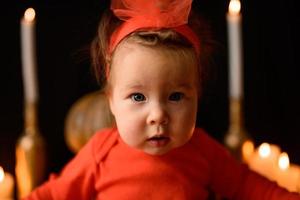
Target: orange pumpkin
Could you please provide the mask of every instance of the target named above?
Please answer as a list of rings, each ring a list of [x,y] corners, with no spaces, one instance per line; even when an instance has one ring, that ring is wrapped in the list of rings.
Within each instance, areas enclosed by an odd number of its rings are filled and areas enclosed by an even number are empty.
[[[108,102],[105,93],[97,91],[87,94],[79,99],[74,104],[70,109],[66,117],[65,126],[65,139],[67,144],[71,151],[75,153],[79,151],[81,147],[85,144],[96,131],[105,128],[113,126],[114,121],[113,117],[110,111]]]

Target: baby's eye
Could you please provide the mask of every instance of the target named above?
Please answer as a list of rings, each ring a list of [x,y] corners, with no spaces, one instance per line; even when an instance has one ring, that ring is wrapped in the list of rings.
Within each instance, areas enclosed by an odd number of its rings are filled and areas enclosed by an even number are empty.
[[[138,102],[145,101],[145,99],[146,99],[144,95],[140,93],[135,93],[131,95],[131,99],[134,101]]]
[[[172,101],[179,101],[183,98],[184,94],[180,92],[176,92],[172,93],[169,97],[169,100]]]

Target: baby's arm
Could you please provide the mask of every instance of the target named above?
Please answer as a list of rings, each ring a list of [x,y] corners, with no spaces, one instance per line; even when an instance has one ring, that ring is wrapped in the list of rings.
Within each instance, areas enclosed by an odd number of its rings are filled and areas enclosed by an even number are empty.
[[[237,193],[237,198],[235,199],[242,199],[240,198],[246,199],[245,196],[249,199],[256,199],[261,200],[259,199],[278,200],[300,200],[300,194],[288,192],[286,189],[280,187],[274,182],[270,181],[267,179],[252,171],[245,167],[243,170],[242,178],[239,190]]]
[[[208,141],[207,148],[208,150],[206,155],[210,163],[211,169],[211,181],[212,189],[217,193],[226,198],[234,200],[254,200],[300,200],[300,195],[295,193],[288,192],[288,191],[280,187],[274,182],[271,181],[248,169],[246,165],[242,164],[237,161],[230,155],[226,149],[214,140],[208,136],[207,141]]]
[[[81,199],[91,199],[94,189],[94,185],[95,177],[97,173],[96,162],[94,157],[93,148],[93,141],[89,141],[77,154],[64,168],[60,174],[60,175],[54,178],[51,178],[46,182],[37,188],[27,197],[23,200],[52,200]]]

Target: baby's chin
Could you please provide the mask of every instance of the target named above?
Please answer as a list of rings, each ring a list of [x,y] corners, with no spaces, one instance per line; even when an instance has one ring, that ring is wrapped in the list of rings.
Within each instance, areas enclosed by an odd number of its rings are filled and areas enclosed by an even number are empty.
[[[169,153],[170,152],[175,149],[180,147],[184,145],[185,143],[184,144],[176,145],[171,145],[161,148],[149,148],[139,149],[141,150],[145,153],[153,156],[162,156]]]
[[[141,150],[145,153],[153,156],[161,156],[166,154],[172,150],[173,149],[170,149],[166,150]]]
[[[136,147],[132,146],[131,147],[133,148],[148,155],[155,156],[161,156],[166,154],[176,147],[168,146],[167,148],[167,146],[162,148],[158,148],[150,147],[146,145],[147,146],[141,146],[143,147],[139,146],[140,147],[134,146]]]

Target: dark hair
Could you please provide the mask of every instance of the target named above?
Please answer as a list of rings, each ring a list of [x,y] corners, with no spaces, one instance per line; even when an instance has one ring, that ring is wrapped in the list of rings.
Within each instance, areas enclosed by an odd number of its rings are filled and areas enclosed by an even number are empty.
[[[108,54],[107,51],[111,35],[123,22],[114,16],[111,10],[106,10],[103,14],[98,27],[98,32],[91,45],[91,50],[92,64],[95,75],[98,82],[102,88],[106,85],[106,69],[110,62],[111,58]],[[211,62],[212,53],[214,48],[215,43],[212,38],[212,34],[208,25],[202,18],[194,13],[191,13],[189,20],[189,25],[194,31],[198,36],[200,40],[200,55],[196,59],[198,64],[199,78],[200,84],[201,84],[199,88],[203,88],[203,84],[204,84],[208,77],[208,69]],[[149,46],[159,46],[166,47],[170,49],[175,49],[179,47],[195,53],[191,44],[183,37],[171,29],[153,30],[139,30],[133,33],[126,37],[127,38],[135,37],[143,40],[142,44]]]

